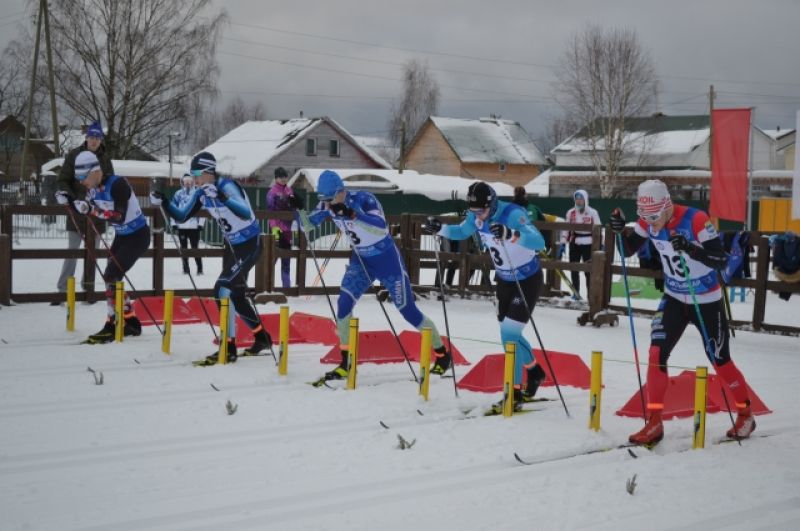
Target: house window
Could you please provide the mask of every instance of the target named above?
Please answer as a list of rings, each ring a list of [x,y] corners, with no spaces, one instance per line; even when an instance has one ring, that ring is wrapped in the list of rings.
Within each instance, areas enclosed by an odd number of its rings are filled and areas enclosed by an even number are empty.
[[[507,168],[507,166],[505,162],[501,162],[499,166],[499,171],[502,173],[506,172]]]
[[[317,152],[317,144],[316,139],[312,138],[308,138],[306,141],[306,156],[316,156]]]
[[[340,155],[340,147],[339,140],[335,139],[331,139],[333,140],[330,140],[329,149],[329,156],[332,157],[339,157]]]

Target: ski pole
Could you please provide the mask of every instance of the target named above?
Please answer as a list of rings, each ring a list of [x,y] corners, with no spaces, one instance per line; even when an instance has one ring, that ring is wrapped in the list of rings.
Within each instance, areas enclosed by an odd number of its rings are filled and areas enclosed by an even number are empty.
[[[384,306],[383,302],[379,298],[378,301],[387,321],[399,347],[417,384],[420,383],[410,361],[410,359],[401,342],[393,324]],[[358,253],[354,245],[353,244],[349,234],[345,234],[352,249],[352,253],[356,256],[369,282],[371,287],[373,283],[362,257]]]
[[[71,220],[77,231],[80,235],[86,249],[90,257],[94,264],[95,268],[100,275],[101,278],[103,278],[103,272],[100,267],[97,261],[96,255],[93,249],[88,246],[86,241],[86,237],[83,231],[79,226],[76,219],[72,209],[70,205],[64,205]]]
[[[173,243],[177,249],[182,260],[184,259],[181,247],[174,233],[171,229],[170,223],[162,204],[158,206],[167,229],[167,231],[171,236]],[[201,302],[201,306],[215,339],[220,340],[213,326],[211,318],[205,305]],[[192,274],[189,269],[188,273],[192,286],[196,296],[201,299],[199,292]]]
[[[324,259],[321,267],[317,268],[318,270],[318,274],[314,279],[311,287],[316,287],[318,283],[322,280],[322,276],[326,270],[328,264],[330,260],[330,255]],[[331,246],[329,250],[330,252],[334,251],[337,245],[341,235],[341,231],[337,231],[337,233]],[[306,301],[310,300],[312,296],[310,294],[306,296]]]
[[[99,231],[95,225],[89,221],[88,225],[91,226],[97,238],[99,238],[108,252],[110,258],[116,265],[129,285],[134,294],[140,301],[147,314],[157,329],[160,335],[164,336],[164,332],[158,324],[153,314],[150,310],[143,298],[139,296],[137,291],[127,274],[122,267],[106,241],[102,237]]]
[[[336,312],[333,307],[329,292],[325,283],[316,255],[313,241],[305,230],[297,210],[293,210],[294,214],[297,221],[298,225],[305,235],[309,250],[310,250],[315,267],[318,273],[318,278],[320,279],[333,319],[335,325],[337,322]]]
[[[637,344],[632,312],[629,287],[622,235],[619,233],[615,235],[617,247],[620,254],[622,266],[623,282],[626,297],[628,314],[634,353],[635,363],[643,416],[646,425],[647,422],[646,408],[640,369],[640,364]]]
[[[448,349],[451,359],[451,369],[453,380],[454,392],[457,399],[458,397],[458,392],[456,382],[455,367],[455,359],[452,353],[452,342],[450,336],[449,322],[446,307],[444,285],[444,278],[441,266],[439,252],[439,247],[441,243],[441,237],[435,234],[436,243],[434,250],[437,267],[437,271],[439,278],[439,285],[442,303],[443,312],[445,324],[445,328],[448,344]]]
[[[566,275],[561,269],[557,267],[553,267],[553,268],[561,279],[568,287],[573,294],[579,301],[583,301],[583,299],[573,284]],[[541,259],[548,261],[552,261],[552,259],[547,253],[542,250],[538,253]]]
[[[687,284],[698,321],[704,342],[704,349],[708,358],[712,365],[716,369],[717,365],[715,361],[717,349],[708,334],[696,296],[687,265],[683,253],[679,251],[678,254],[682,270]],[[725,405],[728,410],[730,419],[734,430],[734,436],[736,433],[736,428],[727,394],[725,392],[724,387],[720,386]],[[741,440],[736,436],[737,443],[741,446]]]
[[[517,275],[517,271],[503,240],[500,240],[501,245],[512,272],[517,289],[525,307],[528,315],[529,321],[534,329],[535,335],[539,344],[553,379],[554,383],[567,416],[570,417],[568,409],[563,396],[550,360],[532,316],[532,311],[529,306]]]

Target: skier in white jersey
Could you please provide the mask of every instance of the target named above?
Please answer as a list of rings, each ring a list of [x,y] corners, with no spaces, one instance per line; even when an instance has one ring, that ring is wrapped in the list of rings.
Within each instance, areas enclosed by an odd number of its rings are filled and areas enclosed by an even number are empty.
[[[231,336],[228,341],[228,362],[237,361],[237,352],[235,342],[235,315],[239,315],[253,334],[255,343],[244,351],[248,355],[255,355],[270,348],[272,344],[271,337],[261,323],[260,318],[246,296],[248,274],[261,254],[260,228],[246,193],[238,183],[231,179],[217,174],[215,157],[211,153],[201,152],[192,159],[189,173],[194,177],[197,186],[188,200],[178,203],[175,196],[166,206],[166,210],[176,222],[181,223],[195,215],[201,208],[205,208],[220,226],[227,244],[224,248],[222,271],[214,286],[217,302],[222,298],[229,297],[236,311],[230,313],[229,328]],[[150,194],[152,205],[159,206],[164,198],[158,191]],[[207,364],[216,364],[218,352],[206,357]]]
[[[306,234],[326,219],[331,219],[350,242],[353,252],[341,283],[341,290],[337,302],[336,318],[342,359],[339,366],[325,375],[325,379],[344,379],[348,376],[349,321],[356,303],[374,280],[378,280],[388,291],[394,304],[406,321],[419,330],[425,327],[431,327],[435,360],[431,373],[443,375],[451,365],[452,357],[445,347],[435,324],[419,310],[415,303],[410,281],[399,252],[389,232],[381,205],[373,194],[363,191],[349,192],[340,177],[335,171],[327,170],[320,175],[317,188],[320,204],[310,213],[299,211],[301,223]]]
[[[476,182],[469,186],[467,198],[468,208],[464,221],[459,225],[443,225],[437,218],[429,217],[427,223],[422,227],[426,232],[454,240],[464,240],[477,232],[491,256],[496,272],[497,315],[503,344],[510,341],[516,343],[516,362],[514,378],[514,403],[516,409],[521,409],[523,402],[532,400],[540,384],[545,378],[545,372],[534,358],[531,346],[522,334],[529,320],[537,301],[543,281],[538,252],[546,246],[542,235],[531,223],[525,209],[518,205],[498,200],[494,188],[483,182]],[[527,373],[527,382],[523,390],[523,368]],[[501,402],[494,405],[493,412],[502,410]]]
[[[666,185],[658,180],[648,180],[639,185],[637,197],[637,212],[639,219],[633,228],[625,228],[625,218],[620,208],[614,209],[610,218],[612,231],[621,235],[625,256],[631,256],[650,239],[660,255],[664,278],[664,294],[652,322],[647,377],[647,422],[644,428],[629,437],[630,441],[637,444],[653,445],[663,438],[662,412],[668,385],[667,362],[671,352],[689,323],[694,324],[704,336],[705,350],[718,375],[731,389],[738,413],[735,425],[726,433],[729,438],[746,438],[753,432],[756,424],[751,411],[748,387],[742,374],[731,358],[729,348],[729,327],[721,299],[722,295],[717,273],[726,267],[728,259],[716,230],[705,212],[682,205],[673,205]]]

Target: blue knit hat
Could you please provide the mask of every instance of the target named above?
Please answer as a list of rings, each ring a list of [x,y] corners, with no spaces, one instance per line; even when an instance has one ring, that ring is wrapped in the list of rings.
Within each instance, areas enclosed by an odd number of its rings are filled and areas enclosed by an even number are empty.
[[[345,186],[340,176],[335,172],[330,170],[326,170],[320,175],[317,186],[317,194],[321,200],[331,200],[340,191],[345,190]]]
[[[86,132],[86,136],[89,137],[103,138],[104,136],[103,130],[101,125],[99,121],[94,121],[88,128]]]

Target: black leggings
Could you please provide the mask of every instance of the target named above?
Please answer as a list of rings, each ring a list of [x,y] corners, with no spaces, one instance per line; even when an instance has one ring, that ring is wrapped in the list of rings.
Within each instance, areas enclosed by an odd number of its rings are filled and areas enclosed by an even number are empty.
[[[124,275],[146,251],[150,244],[150,231],[149,226],[145,226],[133,233],[125,235],[116,235],[111,245],[110,250],[112,256],[108,260],[106,268],[103,274],[104,281],[108,284],[120,281],[124,278]]]
[[[234,246],[225,243],[223,258],[223,269],[214,286],[218,304],[222,296],[221,291],[226,288],[229,292],[229,297],[237,313],[245,322],[251,330],[257,328],[260,324],[260,319],[253,306],[247,299],[246,294],[248,274],[257,261],[262,250],[259,236]]]
[[[497,279],[496,291],[498,300],[498,322],[507,317],[519,322],[527,323],[538,299],[541,287],[543,283],[543,274],[541,270],[534,275],[518,282],[524,295],[524,301],[519,295],[519,289],[515,281],[508,281]]]
[[[186,229],[178,228],[178,237],[181,249],[188,249],[190,244],[192,249],[196,249],[199,247],[200,229]],[[189,272],[189,260],[186,256],[182,258],[184,272]],[[198,272],[202,272],[202,261],[201,257],[195,257],[195,260]]]
[[[681,302],[668,295],[664,295],[660,303],[651,325],[651,347],[660,347],[659,365],[665,366],[670,354],[690,322],[700,331],[700,325],[694,305]],[[705,345],[707,357],[711,356],[715,357],[714,364],[722,365],[730,360],[729,341],[729,328],[722,301],[699,304],[700,311],[711,345]]]
[[[590,262],[592,245],[580,245],[573,243],[569,243],[569,262],[573,263],[586,262]],[[576,291],[580,290],[580,271],[572,271],[570,272],[572,284],[574,285]],[[586,279],[587,291],[588,294],[590,283],[590,273],[586,271],[585,275]]]

